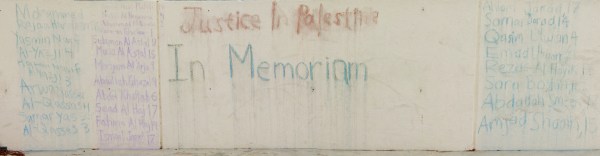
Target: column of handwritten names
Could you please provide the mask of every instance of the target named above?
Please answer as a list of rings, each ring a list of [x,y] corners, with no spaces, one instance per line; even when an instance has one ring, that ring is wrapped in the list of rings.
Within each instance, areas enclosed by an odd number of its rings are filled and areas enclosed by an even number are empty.
[[[585,74],[585,66],[575,61],[578,36],[575,28],[578,4],[570,1],[551,3],[541,3],[533,1],[520,4],[497,1],[484,1],[481,18],[482,26],[482,47],[480,54],[484,60],[481,65],[482,71],[482,98],[478,103],[481,110],[476,132],[481,135],[512,136],[557,134],[570,138],[581,138],[589,133],[590,121],[589,117],[585,112],[587,107],[584,101],[585,97],[580,97],[582,91],[580,86],[585,85],[582,80]]]
[[[96,120],[99,148],[118,149],[136,149],[159,148],[160,139],[158,97],[156,35],[156,20],[153,15],[154,3],[136,2],[109,8],[103,13],[96,35],[93,39],[95,57],[94,62],[96,73],[95,77],[96,97]]]
[[[63,10],[50,9],[25,3],[16,3],[16,20],[17,26],[15,34],[18,57],[17,61],[21,75],[19,83],[22,100],[22,110],[20,114],[24,121],[22,134],[25,138],[25,149],[55,149],[84,147],[90,131],[90,103],[86,101],[83,84],[81,79],[82,71],[81,65],[77,60],[82,54],[80,47],[81,43],[78,26],[84,18],[83,13]]]

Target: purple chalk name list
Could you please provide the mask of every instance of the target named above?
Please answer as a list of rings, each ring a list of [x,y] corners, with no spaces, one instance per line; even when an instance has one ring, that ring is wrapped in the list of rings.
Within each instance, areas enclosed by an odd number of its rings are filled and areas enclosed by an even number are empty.
[[[160,145],[158,95],[157,64],[157,52],[156,48],[157,42],[155,30],[156,26],[154,17],[147,13],[153,11],[151,3],[138,2],[119,6],[103,13],[96,34],[93,38],[94,56],[94,65],[96,72],[94,83],[96,90],[96,122],[99,147],[107,149],[157,149]]]

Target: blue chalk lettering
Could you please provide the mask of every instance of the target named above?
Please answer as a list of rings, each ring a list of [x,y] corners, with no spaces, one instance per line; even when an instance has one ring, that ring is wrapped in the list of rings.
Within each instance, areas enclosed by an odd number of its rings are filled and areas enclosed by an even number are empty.
[[[254,78],[254,62],[252,50],[252,45],[250,44],[249,43],[244,53],[243,60],[231,44],[229,46],[229,54],[230,72],[230,78],[233,78],[233,63],[232,52],[238,60],[242,63],[245,63],[248,56],[249,53],[250,55],[250,64],[251,74],[251,78]]]

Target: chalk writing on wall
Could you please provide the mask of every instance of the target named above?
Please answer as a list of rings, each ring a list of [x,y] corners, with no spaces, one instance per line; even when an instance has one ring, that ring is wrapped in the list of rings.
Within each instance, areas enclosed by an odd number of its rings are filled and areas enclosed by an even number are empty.
[[[81,40],[78,34],[82,30],[81,24],[84,17],[82,12],[48,9],[25,3],[16,3],[16,17],[17,29],[15,33],[16,45],[18,56],[17,62],[21,75],[19,84],[22,97],[22,110],[20,114],[25,121],[21,134],[25,136],[25,148],[40,149],[72,148],[85,146],[84,142],[90,133],[90,103],[86,102],[81,79],[82,68],[77,58],[82,55],[80,48]]]
[[[287,140],[282,138],[272,138],[257,142],[249,138],[260,137],[268,127],[258,125],[266,121],[265,116],[282,119],[273,119],[272,124],[289,124],[294,126],[309,127],[313,124],[329,124],[333,119],[307,124],[302,121],[295,123],[288,123],[284,117],[278,117],[293,108],[307,112],[301,116],[312,116],[331,113],[332,118],[342,118],[346,119],[332,124],[332,130],[352,126],[361,127],[354,122],[366,119],[366,114],[352,114],[365,108],[368,97],[368,81],[375,81],[372,77],[374,63],[361,56],[348,54],[354,53],[371,52],[365,49],[358,50],[342,40],[354,39],[358,43],[365,38],[357,37],[362,33],[375,32],[379,22],[379,11],[368,5],[357,4],[339,5],[328,3],[285,3],[272,2],[256,4],[248,3],[239,8],[232,8],[209,4],[203,5],[192,3],[164,4],[168,11],[158,13],[165,16],[164,21],[159,17],[158,23],[165,22],[164,27],[160,26],[161,38],[161,95],[163,119],[177,122],[163,123],[163,142],[165,147],[177,147],[214,146],[188,137],[216,140],[214,145],[229,147],[233,142],[234,146],[252,147],[256,145],[267,147],[287,147],[292,141],[302,145],[318,135]],[[351,130],[329,136],[348,143],[343,145],[349,147],[356,140],[365,140]],[[309,41],[304,42],[299,39],[319,37],[324,40],[329,39],[333,43],[331,47],[312,48],[321,43]],[[310,133],[310,129],[292,130],[286,127],[276,129],[292,133]],[[306,51],[300,50],[294,46],[306,47]],[[256,114],[255,117],[245,115]],[[273,146],[277,141],[280,145]],[[223,138],[215,136],[227,136]]]
[[[149,13],[153,11],[154,6],[150,3],[144,3],[138,2],[110,9],[103,13],[96,35],[93,39],[94,49],[94,64],[96,72],[94,83],[96,90],[96,122],[99,148],[118,149],[139,149],[156,148],[160,146],[158,94],[157,67],[157,52],[156,48],[157,42],[155,29],[157,20]]]
[[[379,17],[379,11],[368,7],[364,8],[350,7],[340,10],[331,10],[322,4],[316,6],[312,6],[304,4],[299,4],[295,9],[290,11],[284,10],[279,7],[277,2],[274,1],[271,6],[270,26],[272,31],[279,30],[284,26],[288,26],[294,22],[294,29],[297,34],[315,34],[319,36],[326,31],[336,31],[340,30],[351,31],[358,31],[362,28],[377,24]],[[229,32],[242,31],[259,31],[264,23],[265,19],[255,13],[242,12],[238,11],[226,12],[221,14],[215,13],[216,11],[211,12],[210,8],[205,8],[198,6],[187,6],[183,8],[183,21],[179,28],[180,32],[187,34],[192,34],[201,33],[205,34]],[[294,15],[295,17],[289,16]]]
[[[581,97],[581,86],[586,85],[580,80],[586,78],[586,67],[579,62],[575,61],[577,54],[578,34],[575,28],[577,21],[573,20],[578,14],[579,2],[570,1],[546,4],[533,2],[529,2],[525,5],[517,5],[513,3],[505,3],[501,1],[484,1],[482,7],[482,38],[483,46],[480,53],[483,59],[482,67],[482,96],[478,102],[481,111],[476,128],[477,136],[513,136],[559,134],[561,138],[583,138],[595,132],[598,126],[594,124],[596,119],[586,113],[588,106],[585,101],[592,97]]]
[[[345,8],[345,10],[337,10],[329,11],[325,8],[323,4],[320,4],[318,8],[311,8],[307,5],[302,4],[298,6],[297,12],[296,31],[298,34],[304,31],[309,32],[316,32],[320,36],[322,31],[339,29],[352,31],[356,31],[365,26],[377,24],[378,20],[379,12],[374,10],[370,8],[363,9],[355,8]],[[275,1],[273,4],[273,10],[277,9]]]
[[[342,81],[346,84],[349,84],[354,81],[367,81],[367,65],[364,63],[360,63],[348,61],[341,59],[329,59],[329,57],[325,57],[322,61],[317,60],[305,62],[306,61],[300,61],[294,64],[289,62],[279,61],[269,62],[265,61],[255,62],[255,59],[251,44],[249,43],[242,54],[231,45],[228,46],[230,76],[233,80],[234,74],[234,64],[248,67],[246,71],[250,71],[249,76],[252,78],[257,77],[264,81],[268,81],[272,79],[307,80],[313,80],[317,79],[322,80],[327,80]]]

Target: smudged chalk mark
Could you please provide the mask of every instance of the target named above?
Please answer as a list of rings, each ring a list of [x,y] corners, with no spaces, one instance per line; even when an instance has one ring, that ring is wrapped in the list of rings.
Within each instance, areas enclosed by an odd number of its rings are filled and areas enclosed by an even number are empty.
[[[25,156],[25,154],[21,151],[17,151],[9,150],[5,147],[4,146],[2,150],[0,150],[0,155],[8,155],[21,156]]]

